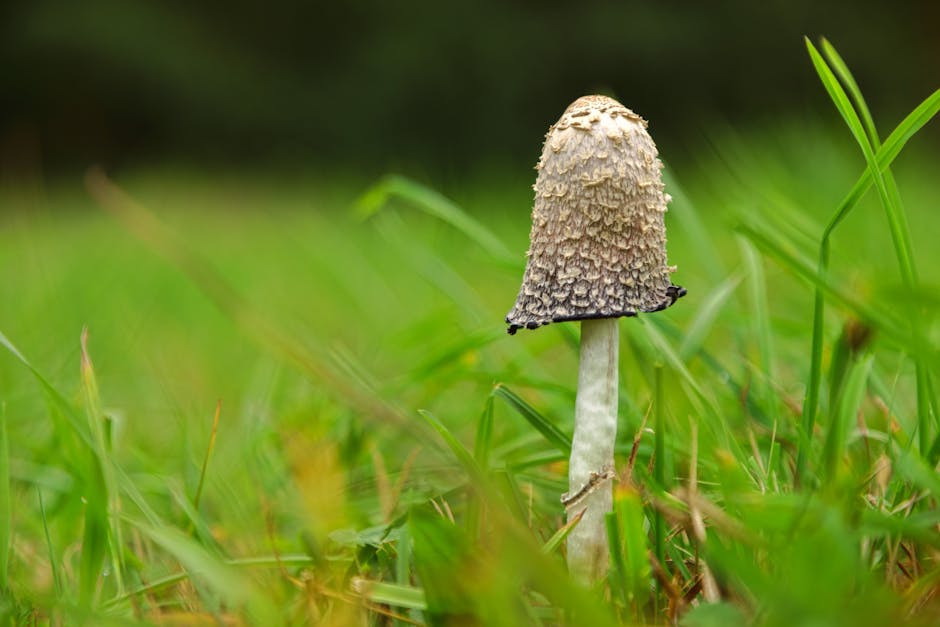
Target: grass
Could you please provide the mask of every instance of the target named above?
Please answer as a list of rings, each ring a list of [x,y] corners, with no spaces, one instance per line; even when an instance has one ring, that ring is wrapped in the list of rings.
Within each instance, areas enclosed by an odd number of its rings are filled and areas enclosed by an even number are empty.
[[[940,616],[940,478],[936,396],[940,262],[934,153],[915,136],[940,107],[935,93],[882,140],[853,78],[829,44],[811,58],[849,131],[801,120],[768,129],[716,132],[715,152],[668,174],[670,257],[690,295],[665,313],[622,321],[621,418],[615,510],[607,519],[612,555],[610,576],[595,590],[579,589],[564,573],[564,508],[578,341],[570,324],[506,336],[502,319],[519,285],[528,228],[529,181],[487,181],[458,190],[459,202],[401,177],[389,177],[360,195],[364,185],[263,177],[221,178],[168,169],[44,185],[26,180],[2,190],[0,230],[0,616],[2,624],[234,623],[239,624],[537,624],[832,625],[935,624]]]

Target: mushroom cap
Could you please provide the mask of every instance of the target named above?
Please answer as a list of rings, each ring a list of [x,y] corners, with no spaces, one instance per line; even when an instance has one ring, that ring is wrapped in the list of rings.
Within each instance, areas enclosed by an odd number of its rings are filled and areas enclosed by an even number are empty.
[[[520,328],[534,329],[552,322],[628,316],[665,309],[686,293],[684,289],[671,283],[669,274],[676,269],[667,265],[664,215],[670,197],[664,193],[658,151],[647,131],[647,122],[612,98],[592,94],[575,100],[547,133],[538,166],[527,264],[517,301],[506,318],[510,335]]]

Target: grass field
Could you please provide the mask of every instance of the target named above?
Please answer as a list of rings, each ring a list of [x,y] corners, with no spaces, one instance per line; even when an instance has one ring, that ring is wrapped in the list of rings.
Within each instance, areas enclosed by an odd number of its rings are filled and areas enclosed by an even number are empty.
[[[940,365],[940,241],[938,149],[914,138],[887,171],[889,158],[940,106],[936,93],[896,136],[884,122],[876,144],[860,107],[856,126],[869,160],[832,110],[758,129],[717,129],[697,160],[667,170],[669,253],[688,296],[666,312],[622,321],[620,426],[611,574],[593,591],[575,586],[565,572],[563,506],[577,367],[577,325],[561,324],[508,337],[503,320],[521,280],[529,225],[531,171],[470,180],[441,194],[403,178],[368,181],[309,176],[222,175],[169,167],[48,182],[25,178],[4,187],[0,202],[0,616],[4,624],[290,624],[605,625],[680,621],[686,625],[931,625],[940,620],[940,475],[936,374]],[[849,211],[832,232],[827,268],[819,268],[821,237],[841,206]],[[870,173],[858,204],[849,191]]]

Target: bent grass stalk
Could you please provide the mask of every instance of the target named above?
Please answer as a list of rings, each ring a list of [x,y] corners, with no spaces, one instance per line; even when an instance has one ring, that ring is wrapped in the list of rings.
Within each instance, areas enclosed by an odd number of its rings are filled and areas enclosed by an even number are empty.
[[[805,43],[820,78],[866,157],[867,168],[836,210],[823,232],[818,253],[818,276],[828,275],[831,236],[835,229],[852,210],[874,182],[877,187],[889,221],[896,255],[905,284],[911,290],[916,284],[916,270],[913,260],[907,223],[889,167],[909,139],[940,111],[940,90],[936,91],[901,122],[882,145],[879,140],[873,120],[857,85],[847,67],[830,43],[824,40],[823,46],[831,65],[840,75],[862,115],[861,120],[831,70],[811,42],[806,38]],[[810,379],[803,407],[802,430],[797,457],[796,474],[798,482],[804,478],[819,400],[825,308],[823,289],[817,284],[814,295]],[[929,417],[929,382],[923,360],[915,357],[917,385],[918,428],[922,453],[926,453]]]

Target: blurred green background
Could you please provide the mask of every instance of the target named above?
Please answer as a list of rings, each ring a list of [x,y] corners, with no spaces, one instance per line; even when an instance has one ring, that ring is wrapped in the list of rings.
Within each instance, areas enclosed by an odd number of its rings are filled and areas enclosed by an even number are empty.
[[[940,85],[940,2],[682,2],[244,3],[121,0],[37,0],[0,6],[0,623],[125,624],[133,619],[185,624],[278,624],[388,625],[382,603],[420,625],[467,611],[486,625],[554,624],[576,607],[591,625],[640,622],[710,625],[794,625],[938,624],[940,407],[931,382],[940,369],[940,222],[936,215],[940,124],[927,124],[892,165],[897,211],[909,224],[911,246],[894,244],[878,193],[864,195],[832,236],[829,273],[815,274],[820,237],[866,163],[815,73],[801,36],[829,37],[857,77],[884,140],[898,122]],[[670,262],[689,296],[663,313],[623,321],[619,465],[638,436],[634,513],[651,523],[631,540],[656,548],[663,575],[653,586],[645,559],[634,562],[639,599],[599,602],[568,583],[562,565],[566,457],[538,426],[571,432],[578,355],[577,326],[561,324],[509,338],[503,322],[524,270],[535,165],[545,131],[576,96],[608,92],[646,118],[666,165]],[[811,379],[811,338],[819,321],[819,418],[805,438],[802,410]],[[705,539],[684,528],[683,500],[696,487],[712,507]],[[717,577],[722,605],[700,592],[706,562]],[[920,279],[907,286],[896,261],[910,254]],[[817,318],[813,298],[818,282],[832,287]],[[939,92],[925,114],[905,126],[909,132],[940,109]],[[862,346],[850,346],[845,330],[870,329]],[[97,163],[116,183],[81,177]],[[506,579],[533,583],[518,596],[500,585]],[[361,581],[400,586],[377,594]],[[795,467],[805,452],[806,483]],[[917,358],[932,378],[918,379]],[[654,453],[652,425],[664,450]]]
[[[377,175],[388,168],[445,182],[462,179],[467,170],[510,169],[529,175],[546,128],[575,97],[597,90],[612,94],[652,122],[652,132],[667,160],[675,161],[698,149],[717,122],[744,128],[811,112],[836,120],[805,57],[801,36],[827,36],[849,60],[873,109],[889,120],[897,120],[940,81],[940,4],[932,0],[831,2],[801,0],[752,3],[730,0],[707,2],[510,1],[440,2],[435,0],[253,3],[120,0],[6,2],[0,10],[0,140],[6,165],[39,160],[50,172],[100,163],[109,168],[173,159],[204,163],[280,167],[290,164]]]

